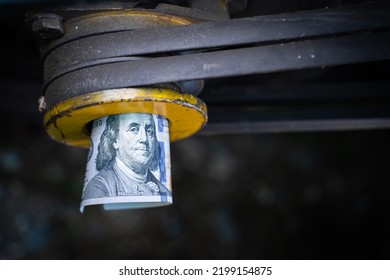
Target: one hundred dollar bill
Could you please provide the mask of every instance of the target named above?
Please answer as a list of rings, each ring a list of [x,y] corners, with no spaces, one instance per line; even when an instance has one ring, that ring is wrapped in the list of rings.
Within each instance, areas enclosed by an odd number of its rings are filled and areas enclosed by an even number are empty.
[[[169,131],[169,123],[167,119],[158,115],[138,113],[110,115],[94,121],[92,126],[90,146],[80,211],[83,212],[85,206],[101,204],[106,209],[124,209],[154,207],[172,204],[171,173]]]

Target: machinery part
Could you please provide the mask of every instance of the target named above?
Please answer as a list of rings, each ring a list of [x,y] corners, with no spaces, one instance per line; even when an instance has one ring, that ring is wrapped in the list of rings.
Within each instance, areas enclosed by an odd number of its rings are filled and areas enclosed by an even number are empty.
[[[138,88],[118,85],[122,83],[127,84],[131,79],[131,72],[113,77],[112,83],[108,83],[96,91],[80,87],[72,92],[62,92],[59,96],[45,87],[45,97],[41,99],[40,106],[46,110],[44,121],[47,132],[53,139],[66,144],[82,147],[90,147],[90,151],[80,211],[83,212],[85,206],[102,205],[107,210],[151,207],[167,205],[172,203],[170,168],[169,142],[185,138],[199,131],[207,123],[207,112],[206,105],[194,96],[203,89],[203,81],[183,80],[178,81],[172,80],[167,83],[154,83],[150,81],[145,84],[146,88]],[[130,9],[131,10],[111,10],[95,11],[64,18],[65,35],[60,38],[41,45],[45,68],[44,75],[45,80],[62,78],[63,74],[56,76],[51,75],[52,70],[49,66],[53,59],[59,61],[58,66],[70,64],[73,68],[72,73],[77,75],[82,69],[92,66],[113,66],[103,76],[109,76],[116,66],[115,62],[123,61],[148,63],[152,58],[148,56],[117,56],[86,60],[82,63],[71,61],[71,57],[61,55],[61,50],[69,43],[77,44],[81,38],[132,30],[145,30],[167,26],[193,23],[199,20],[151,11]],[[101,77],[92,76],[83,81],[88,84],[96,84]],[[80,44],[74,51],[80,52],[84,49]],[[155,177],[154,170],[159,170],[160,176]],[[144,79],[148,79],[148,73],[143,72]],[[120,42],[123,38],[119,37],[115,40]],[[156,120],[162,125],[154,125]],[[98,127],[103,121],[105,126]],[[166,57],[172,54],[164,53]],[[54,70],[54,75],[60,73]],[[74,82],[65,78],[69,82]]]
[[[191,18],[162,13],[152,10],[143,10],[132,9],[128,10],[101,10],[88,12],[88,10],[77,16],[65,17],[63,22],[65,33],[63,37],[53,41],[44,42],[41,50],[43,58],[54,49],[66,43],[83,38],[100,34],[110,33],[131,30],[139,30],[153,28],[160,28],[175,25],[184,25],[201,22],[200,20],[195,18]],[[60,15],[63,13],[57,13]]]
[[[40,39],[53,39],[61,37],[64,33],[64,28],[62,24],[62,17],[59,16],[54,14],[42,14],[32,22],[32,31],[34,35]]]
[[[45,97],[40,99],[40,109],[45,110],[44,122],[48,134],[55,140],[69,145],[90,148],[86,177],[80,211],[83,212],[85,206],[102,204],[107,210],[134,208],[141,208],[168,205],[172,203],[172,193],[171,188],[169,142],[188,137],[202,128],[207,122],[207,106],[193,95],[199,93],[203,87],[203,81],[182,80],[165,83],[146,83],[147,88],[131,88],[127,86],[119,86],[108,83],[97,91],[74,88],[74,96],[68,92],[59,96],[45,88]],[[59,39],[41,42],[41,51],[45,69],[44,74],[45,80],[61,78],[51,76],[50,60],[68,61],[57,65],[66,65],[70,62],[72,66],[110,65],[117,67],[113,62],[124,61],[140,61],[145,63],[151,59],[147,56],[105,57],[82,61],[85,65],[72,61],[70,57],[61,55],[61,49],[69,43],[77,43],[81,38],[136,29],[160,28],[166,26],[198,22],[199,20],[161,13],[155,11],[137,10],[109,9],[107,10],[83,11],[64,17],[63,25],[65,30],[64,36],[44,36],[40,33],[39,39]],[[131,72],[113,78],[114,83],[127,82],[130,78]],[[101,77],[89,77],[83,82],[94,83]],[[34,21],[31,28],[37,28],[40,21]],[[73,50],[80,53],[83,47],[79,45]],[[155,177],[154,170],[159,170],[160,176]],[[72,73],[76,74],[82,69],[76,68]],[[111,69],[103,75],[110,76]],[[148,73],[142,73],[147,80]]]
[[[349,108],[340,105],[311,107],[277,107],[265,108],[268,110],[257,110],[253,107],[239,110],[229,109],[215,109],[209,112],[209,118],[214,121],[208,124],[200,134],[202,135],[261,133],[292,132],[325,131],[341,131],[361,129],[379,129],[390,128],[390,113],[388,102],[383,105],[372,104],[356,106]]]
[[[67,99],[54,106],[45,113],[44,122],[48,134],[55,140],[67,144],[81,147],[88,148],[90,143],[90,126],[92,121],[110,115],[128,113],[146,113],[160,115],[166,117],[170,123],[170,133],[171,141],[182,139],[190,136],[202,128],[207,123],[207,109],[205,104],[199,99],[189,94],[184,94],[164,89],[140,88],[115,89],[85,94],[72,98]]]
[[[376,82],[365,81],[345,83],[333,82],[309,84],[304,82],[293,85],[289,84],[265,85],[238,85],[233,82],[223,88],[209,87],[203,92],[203,100],[207,103],[209,120],[208,124],[199,134],[206,135],[258,133],[297,132],[317,131],[339,131],[363,129],[381,129],[390,128],[390,107],[389,82]],[[355,75],[367,75],[367,69],[372,69],[372,65],[363,64],[355,66]],[[349,65],[344,67],[338,67],[338,77],[343,76],[343,80],[349,78],[346,69],[350,69]],[[382,65],[378,63],[372,64],[380,68],[374,71],[380,72],[389,63],[385,61]],[[319,70],[321,75],[331,74],[326,70]],[[294,73],[290,73],[292,79],[299,78]],[[298,74],[302,75],[313,70],[308,70]],[[382,76],[388,75],[384,71]]]
[[[108,87],[113,88],[143,86],[147,84],[166,83],[172,81],[181,81],[242,75],[259,73],[263,73],[328,66],[371,61],[378,61],[384,59],[390,59],[390,31],[384,31],[371,34],[309,41],[271,46],[262,46],[206,53],[148,59],[144,61],[122,61],[85,67],[65,73],[57,74],[57,78],[48,84],[46,89],[47,95],[50,95],[51,101],[47,102],[49,107],[65,97],[72,97],[89,92],[98,91]]]
[[[111,33],[98,24],[88,25],[89,29],[77,34],[77,24],[73,24],[73,35],[68,38],[64,36],[47,44],[45,55],[45,80],[48,108],[69,97],[96,91],[105,90],[106,85],[116,88],[146,86],[173,83],[177,86],[183,81],[204,78],[213,78],[260,73],[267,73],[312,68],[322,71],[330,66],[356,63],[389,60],[389,37],[390,19],[388,15],[390,7],[384,0],[376,2],[354,5],[344,7],[247,18],[218,22],[200,22],[199,20],[189,19],[193,23],[177,26],[172,25],[155,28],[150,26],[146,29],[128,30],[129,26],[122,29],[115,27],[114,21],[109,22],[116,31]],[[247,127],[246,131],[262,132],[265,126],[259,125],[249,126],[250,122],[261,123],[261,117],[276,108],[284,109],[283,99],[279,99],[267,109],[267,104],[256,102],[267,89],[257,85],[255,98],[240,91],[240,97],[247,98],[246,105],[234,101],[235,112],[243,114],[247,126],[239,123],[240,128]],[[211,125],[205,129],[205,133],[222,132],[239,132],[234,118],[225,117],[230,114],[232,105],[224,105],[226,100],[224,95],[215,102],[210,102]],[[285,117],[285,125],[278,126],[280,131],[298,131],[301,118],[300,109],[293,107]],[[389,126],[388,122],[379,121],[382,115],[378,115],[380,111],[364,110],[367,114],[361,117],[365,120],[370,117],[363,126],[384,127]],[[315,117],[316,124],[310,128],[314,130],[329,129],[338,125],[327,126],[316,121],[328,114],[345,119],[346,115],[333,114],[331,110],[326,110],[320,115]],[[246,117],[249,110],[256,103],[258,117]],[[207,102],[212,99],[211,90],[205,90],[201,97]],[[342,104],[336,108],[350,112],[351,105]],[[89,18],[84,14],[86,22],[98,22],[98,17]],[[232,125],[219,130],[220,124],[224,125],[229,121]],[[291,125],[289,121],[296,115],[298,121]],[[340,129],[347,127],[349,123],[344,121]],[[79,77],[85,77],[85,83],[80,83]],[[304,111],[305,120],[311,119]],[[91,77],[99,77],[93,81],[88,82]],[[277,109],[274,118],[279,121]],[[76,17],[68,20],[77,23]],[[121,71],[115,72],[115,67],[120,67]],[[126,76],[123,71],[132,71]],[[273,118],[264,116],[265,121]],[[62,57],[69,57],[65,60],[58,60]],[[351,120],[357,114],[350,114]],[[104,11],[93,11],[100,14]],[[376,115],[378,122],[373,121]],[[305,131],[308,126],[302,127]]]
[[[248,46],[257,44],[277,46],[278,43],[284,43],[329,38],[335,38],[365,32],[372,32],[390,28],[389,6],[375,5],[357,5],[357,7],[346,7],[287,14],[238,19],[219,22],[208,22],[192,24],[184,22],[178,26],[162,26],[158,28],[145,30],[139,29],[124,31],[115,30],[115,33],[108,33],[95,27],[95,30],[87,30],[95,36],[86,37],[86,31],[79,34],[69,35],[68,43],[53,51],[45,59],[45,71],[46,83],[50,81],[56,72],[66,73],[66,69],[91,61],[116,57],[145,56],[165,53],[212,49],[214,54],[216,48]],[[97,26],[99,21],[94,17],[79,20],[82,24]],[[67,23],[71,32],[76,29],[77,23]],[[66,38],[61,38],[59,43],[63,44]],[[67,59],[59,60],[58,57],[66,57]]]
[[[282,15],[259,17],[218,22],[201,23],[182,26],[171,26],[153,29],[126,31],[96,35],[66,43],[55,49],[45,59],[45,88],[49,98],[47,102],[49,107],[66,97],[112,88],[147,86],[151,84],[172,83],[210,78],[273,72],[383,60],[389,58],[389,34],[390,20],[388,16],[389,6],[374,4],[340,8],[332,10],[314,11]],[[194,94],[203,87],[198,83],[196,88],[182,90]],[[182,55],[164,56],[176,52]],[[201,49],[202,53],[193,53]],[[59,57],[68,57],[60,61]]]
[[[209,12],[210,13],[216,15],[217,19],[218,20],[229,19],[229,14],[228,1],[226,0],[216,0],[212,1],[208,0],[189,0],[191,8],[193,8]]]
[[[183,24],[187,24],[200,21],[196,19],[185,18],[173,15],[169,15],[147,10],[135,10],[119,10],[97,11],[68,18],[65,18],[63,23],[66,32],[63,37],[49,42],[42,49],[43,58],[47,55],[44,65],[44,74],[45,80],[51,77],[49,73],[53,70],[49,66],[48,57],[58,61],[69,60],[68,56],[62,56],[60,50],[64,47],[66,42],[72,42],[77,44],[77,38],[81,37],[92,36],[103,33],[116,33],[121,30],[140,29],[148,29],[152,27],[162,27],[170,25]],[[167,84],[169,88],[196,95],[203,89],[203,81],[170,81],[169,83],[148,83],[144,86],[167,88]],[[112,62],[125,60],[134,61],[145,61],[149,59],[148,57],[127,57],[122,57],[95,59],[86,62],[86,64],[91,65],[99,64],[108,65]],[[65,94],[59,99],[55,97],[52,92],[45,90],[45,99],[48,109],[64,100],[75,96]],[[114,86],[107,84],[107,87],[101,88],[97,91],[107,90],[117,88],[124,88],[129,86]],[[95,90],[79,91],[76,89],[79,96],[86,93],[95,92]],[[114,83],[124,78],[119,76],[113,80]],[[77,52],[82,52],[83,46],[73,50]],[[92,77],[91,81],[96,80],[97,77]],[[116,38],[119,42],[122,38]],[[123,73],[125,76],[131,73]],[[60,56],[56,55],[60,52]],[[129,80],[128,76],[125,80]],[[169,85],[173,83],[173,87]]]

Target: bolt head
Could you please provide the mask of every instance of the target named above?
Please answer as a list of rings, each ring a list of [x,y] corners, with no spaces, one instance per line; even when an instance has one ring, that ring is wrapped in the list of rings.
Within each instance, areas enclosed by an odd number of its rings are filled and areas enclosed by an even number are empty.
[[[32,25],[32,31],[34,35],[41,39],[53,39],[61,37],[64,33],[64,29],[62,24],[62,20],[58,17],[42,17],[35,20]]]

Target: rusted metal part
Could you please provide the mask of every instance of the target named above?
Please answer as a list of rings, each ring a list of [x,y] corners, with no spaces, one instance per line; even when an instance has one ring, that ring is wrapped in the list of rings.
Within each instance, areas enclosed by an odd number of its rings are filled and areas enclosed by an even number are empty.
[[[170,133],[171,141],[179,140],[190,136],[198,131],[206,125],[207,121],[207,107],[201,100],[189,94],[183,94],[166,89],[146,88],[130,89],[122,89],[108,90],[86,94],[65,100],[47,111],[44,117],[44,124],[49,135],[56,141],[70,145],[88,148],[90,139],[90,131],[89,126],[92,121],[108,115],[126,113],[147,113],[159,115],[166,117],[170,123]]]

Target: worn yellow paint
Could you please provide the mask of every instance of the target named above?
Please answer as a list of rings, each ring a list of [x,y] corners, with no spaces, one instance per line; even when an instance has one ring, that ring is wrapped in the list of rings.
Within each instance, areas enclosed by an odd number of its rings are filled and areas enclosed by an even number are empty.
[[[70,145],[89,148],[90,134],[90,124],[94,120],[108,115],[126,113],[150,113],[164,116],[170,121],[170,135],[171,141],[182,139],[190,136],[202,128],[207,122],[207,108],[204,102],[190,94],[179,93],[171,90],[151,88],[128,88],[124,89],[116,89],[108,90],[86,94],[65,100],[47,111],[44,117],[44,124],[49,135],[55,140]]]
[[[109,32],[126,30],[150,28],[178,25],[187,25],[202,22],[202,20],[194,18],[180,16],[162,13],[149,10],[143,10],[131,9],[129,10],[114,10],[90,12],[87,14],[71,18],[64,21],[65,37],[59,40],[65,40],[71,38],[77,38],[77,37],[90,35],[91,29],[102,32]]]
[[[128,9],[130,10],[112,10],[97,12],[93,12],[83,16],[87,20],[91,19],[106,20],[111,20],[115,17],[115,20],[121,19],[132,20],[136,23],[146,23],[150,25],[152,24],[165,25],[183,25],[201,22],[202,20],[195,18],[173,15],[175,14],[169,14],[148,10]]]
[[[130,24],[136,24],[138,28],[146,26],[159,25],[157,26],[172,25],[184,25],[196,23],[204,21],[200,19],[188,17],[180,16],[158,12],[150,10],[144,10],[131,9],[127,10],[112,10],[92,12],[82,16],[69,19],[71,20],[64,22],[67,24],[75,24],[82,25],[85,21],[85,23],[100,22],[107,22],[109,23],[115,20],[116,21],[123,25]]]

